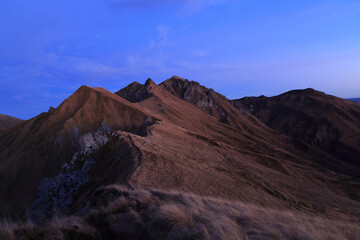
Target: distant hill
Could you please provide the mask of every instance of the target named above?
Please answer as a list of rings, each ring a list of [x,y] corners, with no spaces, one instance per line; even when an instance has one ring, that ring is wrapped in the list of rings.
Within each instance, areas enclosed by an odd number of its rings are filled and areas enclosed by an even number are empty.
[[[310,89],[290,91],[273,97],[267,97],[263,96],[257,97],[247,97],[232,101],[233,105],[241,111],[246,111],[254,115],[268,126],[294,139],[317,147],[331,154],[338,159],[357,165],[360,158],[360,105],[334,96],[328,95],[322,92]]]
[[[360,98],[348,98],[350,99],[346,99],[354,102],[360,103]]]

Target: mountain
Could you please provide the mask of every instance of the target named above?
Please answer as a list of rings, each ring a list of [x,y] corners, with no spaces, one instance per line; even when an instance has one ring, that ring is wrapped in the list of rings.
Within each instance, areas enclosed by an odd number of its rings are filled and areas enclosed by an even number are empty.
[[[22,122],[23,120],[13,117],[1,114],[0,115],[0,130],[3,129],[12,127]]]
[[[360,98],[349,98],[351,99],[346,99],[354,102],[360,103]]]
[[[140,91],[147,97],[139,97],[144,100],[136,103],[154,114],[159,118],[170,122],[182,128],[207,138],[210,144],[213,140],[221,147],[207,158],[208,163],[216,158],[225,159],[254,175],[246,180],[242,177],[238,180],[248,182],[249,179],[258,185],[255,189],[246,190],[246,197],[242,191],[236,194],[236,186],[240,182],[235,179],[223,182],[223,190],[219,192],[222,196],[234,199],[233,195],[237,194],[236,199],[251,201],[258,201],[259,186],[275,186],[277,199],[272,204],[276,204],[282,196],[288,201],[298,194],[302,194],[310,188],[315,189],[315,186],[309,186],[296,193],[292,193],[291,197],[282,195],[284,191],[278,191],[279,183],[274,175],[265,173],[271,169],[286,175],[294,162],[304,166],[311,166],[315,169],[350,174],[350,176],[359,176],[359,167],[336,159],[331,154],[306,143],[299,143],[265,126],[250,113],[244,114],[235,111],[229,100],[224,99],[220,94],[214,92],[210,98],[207,94],[210,90],[195,82],[191,83],[196,87],[192,87],[190,81],[175,76],[158,85],[149,79],[143,86],[138,85],[138,90],[134,94],[138,96]],[[177,131],[178,138],[170,133],[164,134],[160,137],[169,147],[175,139],[188,139]],[[233,176],[242,176],[232,165],[226,166],[225,162],[220,165],[226,175],[234,171]],[[186,146],[190,140],[184,141],[174,149],[183,152],[188,148],[193,149],[193,145],[200,146],[200,142]],[[216,109],[227,109],[227,116],[234,119],[233,121],[222,122]],[[286,177],[282,176],[280,181],[291,183],[296,185],[300,182],[299,178],[292,179],[291,173]],[[120,90],[124,98],[131,100],[135,98],[128,89],[133,85]],[[186,185],[187,191],[198,192],[200,188],[190,181]],[[350,185],[350,191],[343,194],[352,194],[357,191],[355,185]],[[207,106],[206,104],[200,105],[199,102],[212,102],[208,99],[216,99],[214,104]],[[228,189],[232,182],[236,183],[226,195],[224,189]],[[336,185],[349,184],[341,180],[335,180]],[[192,88],[193,94],[186,95],[187,90]],[[210,149],[204,146],[199,149],[207,149],[206,153],[211,153]],[[154,151],[154,155],[161,156],[161,151]],[[259,157],[253,162],[248,160],[255,156]],[[248,183],[243,186],[247,188],[253,184]],[[272,200],[267,199],[267,204],[271,205]],[[221,171],[213,174],[221,176]],[[218,177],[217,186],[222,181]],[[230,151],[226,145],[237,152]],[[260,177],[257,173],[265,171]],[[268,180],[264,175],[272,176]],[[215,183],[208,183],[207,186],[211,186]],[[316,185],[318,180],[312,179]],[[193,173],[197,176],[203,173]],[[251,167],[247,164],[256,164]],[[255,172],[249,168],[257,169]],[[195,189],[189,189],[190,185]],[[210,187],[202,191],[208,191]],[[158,177],[164,174],[157,174]],[[266,170],[262,169],[265,165]]]
[[[0,131],[0,216],[24,219],[28,217],[45,228],[36,228],[40,231],[52,231],[48,225],[57,226],[54,216],[64,216],[61,231],[65,234],[82,234],[87,231],[102,239],[168,239],[186,235],[196,239],[212,239],[250,237],[275,239],[300,238],[319,238],[321,231],[326,232],[327,227],[317,230],[326,224],[333,229],[343,229],[332,236],[354,236],[357,223],[360,219],[359,166],[347,159],[337,158],[333,153],[310,142],[301,141],[267,126],[260,117],[244,108],[236,108],[222,95],[195,82],[177,77],[173,77],[158,85],[149,78],[144,84],[135,82],[113,94],[104,89],[83,86],[56,108],[11,128]],[[344,114],[353,115],[353,103],[344,100]],[[329,98],[329,104],[339,104],[336,98]],[[21,233],[32,233],[33,228],[29,227]],[[350,132],[343,126],[344,138]],[[270,228],[265,221],[275,222]],[[260,221],[261,215],[270,220]],[[276,230],[279,225],[283,230]],[[343,124],[353,123],[349,120]]]
[[[43,113],[12,128],[0,132],[0,193],[0,211],[1,215],[23,216],[32,203],[36,198],[36,190],[42,178],[56,175],[66,161],[71,160],[73,156],[79,149],[81,136],[89,132],[106,131],[113,129],[142,133],[146,127],[155,121],[149,115],[118,96],[101,88],[93,88],[82,86],[56,109],[47,113]]]
[[[296,140],[309,144],[329,153],[340,161],[349,163],[355,167],[359,166],[360,154],[360,105],[356,103],[333,96],[311,89],[289,91],[280,95],[272,97],[267,97],[263,96],[257,97],[247,97],[240,99],[231,101],[234,106],[242,112],[248,112],[252,114],[268,126]]]

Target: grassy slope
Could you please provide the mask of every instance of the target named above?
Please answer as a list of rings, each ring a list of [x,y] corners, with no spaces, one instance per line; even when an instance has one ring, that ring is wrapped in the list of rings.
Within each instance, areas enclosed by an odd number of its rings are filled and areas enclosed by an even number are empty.
[[[26,239],[35,236],[39,239],[334,239],[338,240],[345,239],[358,239],[360,230],[359,223],[341,219],[329,219],[292,211],[283,211],[268,209],[257,206],[207,197],[200,197],[192,194],[146,189],[148,190],[130,190],[119,186],[114,185],[101,188],[97,192],[97,198],[90,203],[93,209],[82,217],[57,218],[41,227],[34,226],[30,224],[17,225],[8,223],[0,226],[0,239]]]

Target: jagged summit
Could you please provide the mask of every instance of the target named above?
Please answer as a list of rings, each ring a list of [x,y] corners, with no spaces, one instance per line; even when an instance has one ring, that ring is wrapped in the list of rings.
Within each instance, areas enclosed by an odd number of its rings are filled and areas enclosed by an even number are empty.
[[[247,125],[263,125],[260,121],[249,115],[245,117],[238,111],[234,108],[226,97],[216,92],[212,89],[207,88],[198,82],[185,79],[175,76],[170,78],[157,85],[150,79],[147,80],[144,85],[133,83],[115,93],[128,101],[135,103],[141,102],[143,106],[144,101],[156,95],[157,100],[151,104],[154,108],[157,105],[164,106],[164,102],[168,101],[169,94],[176,97],[172,99],[181,99],[192,104],[213,116],[223,123],[230,125],[238,129],[248,129]],[[161,114],[165,109],[158,109],[157,112]],[[173,103],[170,107],[174,107]]]
[[[145,86],[150,86],[153,87],[158,85],[150,78],[148,78],[145,83]]]
[[[115,93],[117,95],[131,102],[139,102],[144,100],[152,96],[153,96],[153,91],[157,86],[157,84],[150,78],[148,78],[143,86],[142,84],[141,84],[137,82],[134,82],[130,84],[124,88]]]
[[[242,114],[237,111],[234,111],[234,108],[226,97],[216,92],[212,89],[201,85],[200,83],[177,77],[173,77],[163,82],[159,85],[175,96],[193,104],[200,108],[206,112],[220,120],[222,122],[230,125],[234,127],[239,129],[243,129],[244,127],[243,121],[247,121]],[[253,124],[257,121],[258,120],[254,119]],[[247,116],[250,118],[252,116]]]

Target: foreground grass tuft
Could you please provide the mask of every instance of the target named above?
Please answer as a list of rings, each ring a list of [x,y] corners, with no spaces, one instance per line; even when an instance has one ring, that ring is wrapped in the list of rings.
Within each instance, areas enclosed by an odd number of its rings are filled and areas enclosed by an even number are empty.
[[[101,188],[97,191],[91,202],[90,209],[84,216],[56,217],[42,226],[37,226],[30,223],[17,224],[9,222],[3,222],[0,227],[0,239],[13,240],[34,239],[39,240],[48,239],[52,240],[81,239],[195,239],[226,239],[230,240],[245,239],[291,239],[295,240],[330,239],[342,240],[349,239],[360,239],[360,225],[358,220],[340,220],[328,219],[313,215],[297,212],[263,208],[258,206],[236,202],[225,201],[218,199],[174,192],[169,192],[157,190],[130,190],[122,186],[113,185]]]

